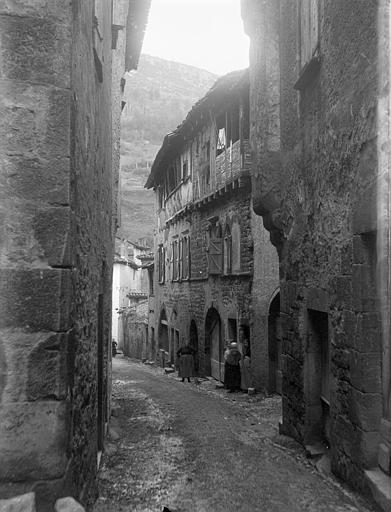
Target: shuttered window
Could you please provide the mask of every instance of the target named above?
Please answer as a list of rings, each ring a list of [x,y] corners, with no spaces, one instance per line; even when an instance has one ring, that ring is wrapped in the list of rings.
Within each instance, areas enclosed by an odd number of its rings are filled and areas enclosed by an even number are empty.
[[[185,280],[189,279],[190,275],[190,241],[189,236],[184,236],[181,241],[180,262],[180,267],[181,271],[180,273],[181,279]]]
[[[224,274],[230,274],[232,270],[232,239],[231,232],[228,226],[227,226],[225,230],[224,237]]]
[[[172,242],[172,256],[173,262],[172,269],[173,269],[172,273],[172,277],[173,281],[179,280],[178,279],[179,275],[178,270],[179,263],[178,246],[178,240],[176,240]]]
[[[209,274],[222,274],[222,238],[210,238],[209,242],[208,261],[209,270]]]
[[[300,56],[301,68],[304,68],[312,59],[318,47],[319,39],[319,0],[300,0],[300,11],[299,15],[300,19]]]

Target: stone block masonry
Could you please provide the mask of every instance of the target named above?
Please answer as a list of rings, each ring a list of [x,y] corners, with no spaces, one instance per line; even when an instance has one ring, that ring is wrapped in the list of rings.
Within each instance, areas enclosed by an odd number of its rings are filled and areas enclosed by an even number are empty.
[[[261,216],[279,253],[281,293],[283,378],[283,431],[305,443],[317,440],[329,445],[333,471],[356,488],[367,489],[365,472],[370,468],[380,468],[389,474],[389,446],[380,424],[389,418],[389,383],[384,383],[390,366],[386,355],[389,343],[382,335],[389,322],[382,320],[380,302],[383,285],[376,276],[384,265],[379,250],[384,244],[378,205],[387,187],[379,178],[383,171],[379,157],[379,140],[382,136],[382,102],[389,102],[383,68],[389,72],[389,54],[381,63],[378,58],[388,50],[389,26],[386,44],[381,31],[383,23],[389,24],[388,5],[384,2],[369,3],[362,1],[326,2],[302,2],[300,11],[294,2],[283,2],[242,0],[245,27],[252,40],[250,56],[250,91],[251,117],[250,140],[253,153],[253,199],[255,212]],[[386,119],[384,132],[388,134],[389,119]],[[309,28],[310,38],[303,37]]]
[[[92,0],[70,2],[61,0],[16,2],[0,0],[0,163],[3,171],[0,180],[0,458],[0,497],[6,499],[22,493],[35,492],[37,512],[52,511],[58,496],[72,495],[89,507],[96,495],[95,479],[97,451],[102,448],[104,424],[108,416],[108,366],[110,361],[111,267],[113,256],[111,145],[111,71],[112,48],[110,2],[102,2],[99,47],[94,34],[94,9],[99,2]]]

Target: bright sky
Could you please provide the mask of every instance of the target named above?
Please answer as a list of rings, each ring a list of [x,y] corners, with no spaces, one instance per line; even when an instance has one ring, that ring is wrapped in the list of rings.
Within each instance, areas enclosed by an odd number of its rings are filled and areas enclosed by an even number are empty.
[[[248,66],[248,55],[249,39],[244,33],[243,24],[240,13],[240,0],[152,0],[150,13],[142,51],[147,54],[199,67],[220,75],[238,69],[242,69]]]

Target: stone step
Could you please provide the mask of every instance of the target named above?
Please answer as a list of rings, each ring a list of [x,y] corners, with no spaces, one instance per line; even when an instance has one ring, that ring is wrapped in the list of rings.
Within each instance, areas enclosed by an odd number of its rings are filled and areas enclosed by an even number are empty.
[[[365,475],[373,496],[375,500],[382,509],[386,512],[391,512],[391,477],[387,475],[378,468],[373,468],[375,469],[365,471]]]
[[[306,454],[307,458],[314,459],[312,458],[320,457],[328,452],[328,449],[326,445],[322,443],[316,443],[314,444],[305,446]]]

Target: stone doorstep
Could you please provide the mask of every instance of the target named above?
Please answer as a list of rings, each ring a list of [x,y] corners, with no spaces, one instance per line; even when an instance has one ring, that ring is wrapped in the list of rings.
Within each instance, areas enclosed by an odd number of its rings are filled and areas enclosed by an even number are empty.
[[[381,471],[381,470],[377,468],[375,469],[365,471],[365,476],[371,490],[373,497],[376,502],[385,512],[391,512],[391,478]]]
[[[315,443],[317,444],[310,445],[306,445],[305,448],[307,458],[308,458],[312,459],[317,457],[321,457],[327,453],[328,449],[324,444],[320,443]]]
[[[85,512],[85,511],[84,507],[79,504],[73,497],[65,497],[67,498],[62,498],[57,500],[55,504],[54,511],[57,512]]]

